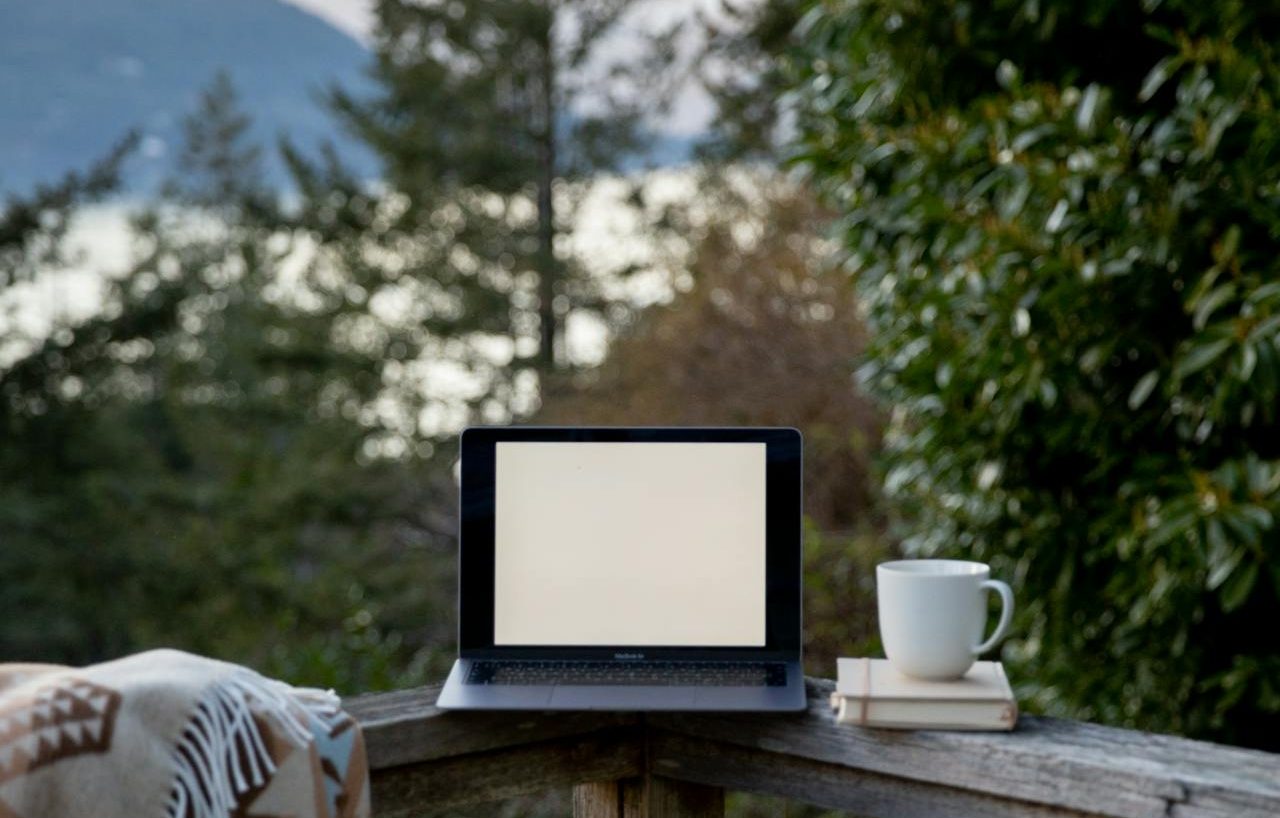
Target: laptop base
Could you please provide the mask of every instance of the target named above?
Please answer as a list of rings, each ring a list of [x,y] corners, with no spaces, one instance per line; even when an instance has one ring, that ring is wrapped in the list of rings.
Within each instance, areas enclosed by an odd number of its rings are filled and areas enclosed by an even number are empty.
[[[457,659],[436,703],[437,708],[448,710],[554,710],[577,711],[603,710],[612,711],[710,711],[791,712],[804,710],[807,705],[803,674],[799,662],[785,662],[786,684],[779,686],[758,686],[598,685],[541,684],[537,685],[468,684],[472,659]]]

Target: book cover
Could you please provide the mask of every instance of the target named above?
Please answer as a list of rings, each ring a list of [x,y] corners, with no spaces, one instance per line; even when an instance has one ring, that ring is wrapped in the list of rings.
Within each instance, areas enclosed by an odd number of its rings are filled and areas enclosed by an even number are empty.
[[[986,730],[1012,730],[1017,720],[1017,704],[1000,662],[978,661],[963,678],[952,681],[925,681],[901,675],[885,659],[841,658],[838,662],[837,688],[830,699],[838,722],[873,727],[908,729]]]

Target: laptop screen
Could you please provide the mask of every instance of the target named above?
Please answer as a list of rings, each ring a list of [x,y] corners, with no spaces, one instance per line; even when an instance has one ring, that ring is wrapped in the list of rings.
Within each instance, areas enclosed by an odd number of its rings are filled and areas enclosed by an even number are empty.
[[[762,442],[659,442],[497,441],[494,454],[494,566],[493,633],[495,645],[763,647],[766,643],[766,444]]]

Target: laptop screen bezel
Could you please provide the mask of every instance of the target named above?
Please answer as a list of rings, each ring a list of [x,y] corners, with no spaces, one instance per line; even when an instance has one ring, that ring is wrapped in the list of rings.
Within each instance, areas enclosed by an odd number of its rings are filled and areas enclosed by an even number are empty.
[[[786,428],[600,427],[469,427],[460,434],[459,527],[459,655],[463,658],[626,660],[751,660],[774,661],[798,660],[801,652],[802,546],[802,440],[799,430]],[[699,443],[760,442],[766,445],[766,638],[764,646],[663,646],[495,645],[494,634],[495,544],[495,478],[496,444],[503,441],[572,442]]]

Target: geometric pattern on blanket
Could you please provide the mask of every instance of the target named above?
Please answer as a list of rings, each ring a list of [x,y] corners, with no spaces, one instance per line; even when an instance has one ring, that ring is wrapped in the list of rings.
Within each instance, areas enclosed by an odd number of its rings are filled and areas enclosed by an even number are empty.
[[[33,696],[8,703],[0,711],[0,783],[76,755],[105,752],[109,749],[114,721],[121,699],[119,692],[79,679],[62,679],[56,683],[39,688]]]
[[[280,738],[267,719],[255,716],[255,721],[268,746],[268,751],[275,769],[273,775],[234,795],[235,801],[228,814],[233,818],[277,818],[283,816],[302,818],[355,818],[367,812],[367,801],[364,748],[356,722],[343,711],[328,714],[308,713],[308,727],[313,740],[306,746],[300,747]],[[300,812],[298,792],[311,789],[311,807]],[[194,818],[196,812],[188,810],[183,818]]]
[[[207,689],[177,747],[173,758],[178,772],[169,803],[168,818],[367,818],[370,812],[365,749],[358,724],[340,708],[339,700],[330,693],[292,688],[241,668]]]
[[[366,751],[358,723],[341,709],[341,700],[331,691],[292,687],[243,667],[163,648],[84,668],[0,663],[0,818],[370,818]]]

